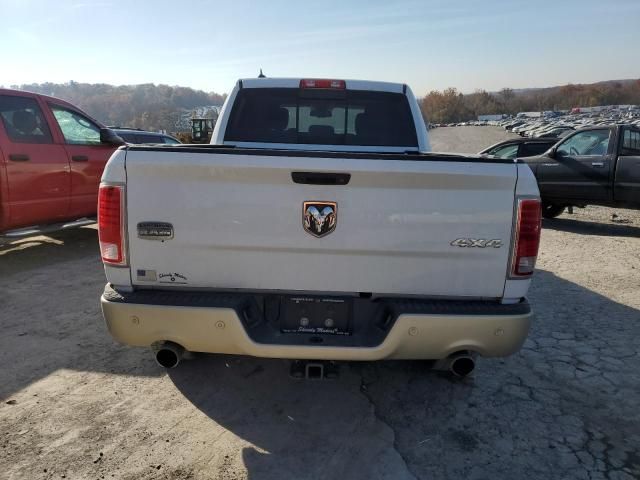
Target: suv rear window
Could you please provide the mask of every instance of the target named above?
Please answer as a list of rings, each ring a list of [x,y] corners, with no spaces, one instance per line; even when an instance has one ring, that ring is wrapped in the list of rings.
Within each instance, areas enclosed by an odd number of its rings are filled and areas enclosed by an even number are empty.
[[[121,132],[116,132],[118,136],[128,143],[137,143],[136,137],[133,134]]]
[[[280,88],[248,88],[239,91],[236,97],[225,134],[225,141],[330,145],[417,147],[417,136],[409,104],[405,95],[397,93],[350,90],[327,90]]]
[[[549,142],[535,142],[525,143],[521,145],[520,150],[518,156],[524,157],[531,156],[539,155],[545,152],[550,148],[557,142],[551,141]]]
[[[162,137],[158,135],[141,134],[136,134],[137,139],[136,143],[145,144],[151,144],[164,143]]]

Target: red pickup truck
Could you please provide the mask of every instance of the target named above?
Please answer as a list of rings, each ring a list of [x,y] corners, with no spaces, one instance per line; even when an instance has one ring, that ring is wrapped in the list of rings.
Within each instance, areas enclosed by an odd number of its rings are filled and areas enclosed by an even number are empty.
[[[14,90],[0,89],[0,236],[13,237],[49,230],[90,223],[88,218],[96,215],[98,187],[105,164],[113,152],[123,141],[112,132],[78,108],[62,100],[42,95]]]

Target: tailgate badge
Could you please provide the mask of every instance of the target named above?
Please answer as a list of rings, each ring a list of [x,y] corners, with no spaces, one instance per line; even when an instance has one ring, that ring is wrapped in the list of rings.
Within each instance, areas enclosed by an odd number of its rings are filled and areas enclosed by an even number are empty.
[[[173,238],[173,228],[172,224],[163,222],[142,222],[137,224],[137,236],[142,239],[157,240],[164,240]]]
[[[303,204],[303,227],[306,232],[318,238],[323,237],[331,233],[336,229],[337,221],[337,202],[305,201]]]
[[[459,247],[468,248],[476,247],[481,248],[487,248],[491,247],[496,248],[502,248],[502,240],[498,239],[485,239],[463,238],[458,238],[451,242],[450,245]]]

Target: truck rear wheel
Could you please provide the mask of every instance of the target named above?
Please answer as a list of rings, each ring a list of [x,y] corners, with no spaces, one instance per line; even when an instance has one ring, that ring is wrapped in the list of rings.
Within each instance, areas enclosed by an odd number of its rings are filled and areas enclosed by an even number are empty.
[[[542,201],[542,216],[548,219],[555,218],[562,214],[566,206],[549,203]]]

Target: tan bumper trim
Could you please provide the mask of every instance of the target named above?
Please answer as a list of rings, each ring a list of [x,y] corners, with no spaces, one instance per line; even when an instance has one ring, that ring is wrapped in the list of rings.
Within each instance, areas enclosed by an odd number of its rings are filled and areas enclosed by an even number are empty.
[[[103,296],[101,300],[104,317],[109,330],[113,337],[122,343],[135,346],[148,346],[161,341],[172,341],[191,351],[245,355],[274,358],[332,360],[429,359],[443,359],[455,351],[468,350],[477,352],[484,356],[507,356],[519,350],[527,336],[532,314],[510,315],[481,315],[401,314],[383,342],[375,347],[339,347],[316,345],[280,345],[257,343],[249,337],[234,309],[227,308],[158,305],[113,302]]]

